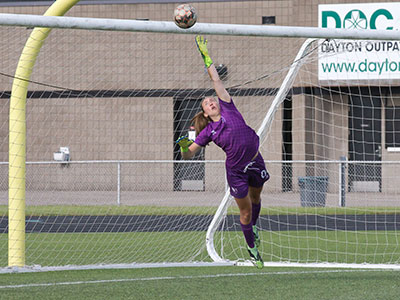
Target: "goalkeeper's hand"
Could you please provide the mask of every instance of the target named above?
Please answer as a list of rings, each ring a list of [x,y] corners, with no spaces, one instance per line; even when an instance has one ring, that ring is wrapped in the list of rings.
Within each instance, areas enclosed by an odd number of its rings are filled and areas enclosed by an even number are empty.
[[[186,136],[180,136],[176,141],[177,144],[179,144],[181,152],[188,152],[188,148],[193,142],[193,140],[191,140]]]
[[[213,62],[208,53],[207,45],[207,41],[204,37],[200,36],[196,36],[196,44],[201,55],[204,61],[206,68],[209,68],[213,63]]]

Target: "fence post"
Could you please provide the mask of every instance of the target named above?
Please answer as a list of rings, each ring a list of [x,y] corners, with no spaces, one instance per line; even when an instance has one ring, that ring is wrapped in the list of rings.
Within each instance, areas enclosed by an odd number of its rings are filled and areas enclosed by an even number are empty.
[[[345,198],[346,188],[345,171],[347,162],[347,158],[345,156],[341,156],[340,158],[339,173],[339,197],[339,203],[340,207],[345,207]]]
[[[121,164],[122,163],[118,162],[117,167],[117,205],[120,206],[121,202]]]

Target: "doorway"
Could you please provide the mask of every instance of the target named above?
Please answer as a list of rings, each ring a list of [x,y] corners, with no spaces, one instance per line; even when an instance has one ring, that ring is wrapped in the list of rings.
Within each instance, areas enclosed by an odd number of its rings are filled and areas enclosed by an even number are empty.
[[[205,163],[197,162],[190,162],[193,161],[204,161],[205,157],[204,152],[204,148],[187,163],[181,163],[182,159],[179,145],[175,143],[176,140],[181,136],[187,135],[190,128],[190,121],[200,109],[202,99],[196,98],[173,98],[174,118],[174,122],[173,127],[174,131],[174,147],[173,156],[174,164],[173,191],[205,191]]]
[[[381,136],[381,96],[378,90],[369,90],[359,95],[351,94],[349,97],[349,103],[350,107],[349,112],[349,174],[348,172],[349,191],[360,191],[381,192],[382,182],[381,176],[382,172],[380,163],[351,163],[351,161],[370,161],[377,162],[381,161],[381,149],[382,145]]]

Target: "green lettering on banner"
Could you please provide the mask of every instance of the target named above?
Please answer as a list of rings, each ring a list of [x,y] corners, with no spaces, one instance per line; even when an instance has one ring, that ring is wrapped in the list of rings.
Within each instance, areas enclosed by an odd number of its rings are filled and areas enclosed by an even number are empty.
[[[389,65],[389,67],[390,71],[395,72],[397,69],[397,63],[395,62],[391,62]]]
[[[387,73],[388,64],[388,60],[386,57],[385,61],[380,64],[378,63],[379,70],[379,74],[381,75],[383,71],[384,67],[386,67],[386,71]]]
[[[393,17],[391,13],[385,9],[379,9],[373,13],[370,20],[370,29],[377,29],[376,26],[376,21],[379,16],[385,16],[387,20],[393,20]],[[389,27],[386,27],[386,30],[393,30],[393,26]]]
[[[358,68],[360,72],[366,72],[367,70],[367,60],[365,59],[364,61],[359,63],[359,67]]]
[[[345,16],[343,22],[343,28],[352,29],[366,29],[368,26],[368,21],[366,16],[361,10],[356,9],[349,11]]]
[[[368,71],[372,72],[376,72],[377,68],[377,66],[375,62],[372,62],[368,64]]]
[[[323,11],[322,14],[322,28],[327,28],[328,20],[328,18],[333,18],[335,21],[335,28],[341,28],[341,22],[340,17],[336,12],[332,11]]]

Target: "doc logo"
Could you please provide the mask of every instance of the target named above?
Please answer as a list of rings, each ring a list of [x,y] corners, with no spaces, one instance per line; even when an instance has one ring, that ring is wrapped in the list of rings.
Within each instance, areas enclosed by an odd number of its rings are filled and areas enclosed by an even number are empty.
[[[376,4],[371,3],[367,4],[354,4],[332,5],[319,5],[319,27],[324,28],[331,28],[362,29],[369,29],[392,30],[394,29],[395,21],[394,14],[397,18],[399,9],[398,3],[386,3]],[[392,9],[392,4],[397,4],[394,9]],[[377,5],[381,6],[380,8],[376,8]]]

